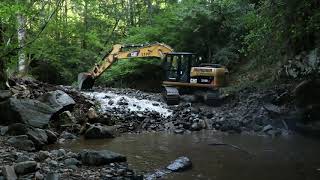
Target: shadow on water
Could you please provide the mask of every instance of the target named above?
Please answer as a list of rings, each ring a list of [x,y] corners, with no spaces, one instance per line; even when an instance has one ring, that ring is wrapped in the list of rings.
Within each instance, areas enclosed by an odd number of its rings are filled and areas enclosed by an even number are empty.
[[[196,133],[181,135],[166,133],[153,133],[133,135],[129,134],[123,135],[114,139],[94,140],[88,140],[80,139],[60,146],[76,151],[83,149],[107,149],[127,155],[129,165],[134,169],[144,172],[149,172],[166,166],[173,160],[180,156],[186,156],[190,158],[193,163],[193,168],[188,171],[180,173],[174,173],[166,177],[166,179],[190,180],[195,179],[206,179],[229,180],[235,179],[239,180],[243,179],[262,180],[288,179],[292,180],[315,179],[320,180],[320,141],[316,139],[312,139],[299,136],[293,136],[274,138],[250,135],[228,135],[210,131],[202,131]],[[213,143],[225,143],[230,145],[207,145]],[[237,147],[236,149],[229,144]]]

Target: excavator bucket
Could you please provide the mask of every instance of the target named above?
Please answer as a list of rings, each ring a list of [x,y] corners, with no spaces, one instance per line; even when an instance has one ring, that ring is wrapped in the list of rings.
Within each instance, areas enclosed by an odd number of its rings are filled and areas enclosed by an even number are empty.
[[[91,89],[93,87],[95,79],[94,79],[90,73],[79,73],[78,76],[78,80],[79,90],[87,89]]]

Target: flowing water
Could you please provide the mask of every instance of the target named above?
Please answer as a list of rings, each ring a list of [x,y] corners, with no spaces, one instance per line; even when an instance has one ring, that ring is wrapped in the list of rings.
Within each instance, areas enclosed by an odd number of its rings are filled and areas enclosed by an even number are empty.
[[[167,133],[127,134],[121,136],[113,139],[95,140],[86,140],[82,139],[61,145],[64,147],[76,151],[83,149],[106,149],[121,153],[127,156],[130,167],[143,172],[149,172],[166,166],[173,160],[180,156],[186,156],[190,158],[193,164],[192,169],[181,173],[173,173],[165,177],[165,179],[190,180],[196,179],[239,180],[274,180],[278,179],[285,180],[312,180],[320,180],[320,141],[317,139],[313,139],[300,136],[292,136],[273,138],[253,135],[225,134],[219,133],[212,131],[202,131],[196,133],[181,135]],[[211,143],[226,143],[234,146],[214,145],[207,145]]]

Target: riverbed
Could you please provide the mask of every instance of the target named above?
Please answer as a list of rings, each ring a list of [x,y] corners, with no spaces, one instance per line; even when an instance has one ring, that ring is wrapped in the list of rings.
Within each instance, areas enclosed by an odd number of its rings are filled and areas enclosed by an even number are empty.
[[[316,180],[320,179],[320,140],[296,135],[291,135],[273,138],[267,136],[263,136],[238,134],[229,134],[212,131],[200,131],[182,135],[168,133],[123,134],[123,136],[112,139],[94,140],[80,139],[72,142],[63,144],[62,147],[76,151],[83,149],[106,149],[121,153],[127,156],[130,167],[141,172],[151,172],[157,169],[165,167],[173,160],[180,156],[186,156],[190,158],[193,164],[192,169],[181,173],[173,173],[165,177],[165,179],[189,180],[196,179],[216,179],[220,180],[245,179],[264,180],[286,179],[295,180],[312,179]],[[221,143],[227,144],[229,145],[221,145]]]

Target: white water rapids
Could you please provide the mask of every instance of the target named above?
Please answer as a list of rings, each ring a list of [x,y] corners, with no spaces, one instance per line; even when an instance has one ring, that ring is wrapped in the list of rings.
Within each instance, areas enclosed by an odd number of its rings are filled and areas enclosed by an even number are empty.
[[[110,109],[117,108],[125,108],[131,112],[147,112],[154,111],[158,112],[161,116],[166,117],[168,117],[172,115],[172,110],[168,109],[166,104],[162,102],[155,101],[146,99],[140,99],[142,100],[132,97],[131,97],[124,95],[119,95],[109,91],[105,92],[83,92],[83,95],[84,94],[95,100],[99,102],[101,106],[101,110],[104,112]],[[124,101],[128,104],[126,105],[118,104],[119,101]],[[109,102],[113,100],[113,103]]]

